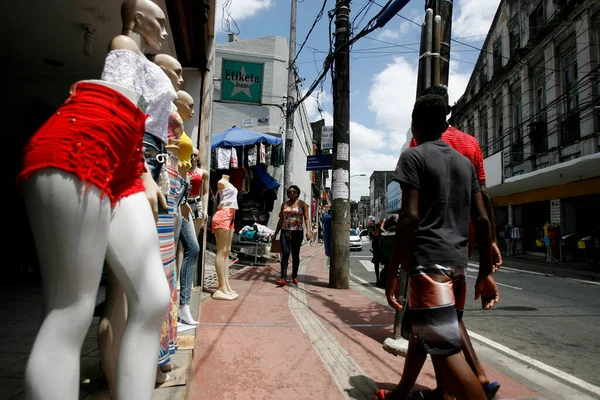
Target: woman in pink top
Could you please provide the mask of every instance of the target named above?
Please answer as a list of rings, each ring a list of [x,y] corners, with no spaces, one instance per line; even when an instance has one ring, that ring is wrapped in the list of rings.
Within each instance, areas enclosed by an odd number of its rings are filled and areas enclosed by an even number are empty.
[[[308,206],[304,201],[297,199],[300,194],[300,190],[296,185],[291,185],[288,189],[287,193],[289,200],[283,203],[279,215],[279,219],[275,233],[275,238],[281,229],[282,233],[280,238],[282,247],[281,270],[281,279],[276,282],[282,286],[286,285],[288,264],[290,253],[292,254],[292,283],[298,284],[297,276],[300,262],[300,258],[299,254],[304,235],[303,227],[306,226],[306,239],[310,241],[311,233]]]

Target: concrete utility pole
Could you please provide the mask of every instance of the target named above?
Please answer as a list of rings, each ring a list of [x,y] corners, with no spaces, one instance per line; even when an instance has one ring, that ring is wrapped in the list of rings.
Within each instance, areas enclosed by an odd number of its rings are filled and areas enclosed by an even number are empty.
[[[334,71],[333,88],[333,132],[332,186],[331,188],[333,200],[332,207],[331,246],[329,287],[343,289],[349,289],[349,250],[350,208],[349,198],[350,188],[350,138],[349,125],[350,121],[349,108],[349,84],[349,46],[344,45],[349,41],[350,33],[350,0],[336,0],[336,18]]]
[[[422,27],[417,87],[417,97],[428,87],[440,85],[448,87],[451,29],[453,3],[452,0],[426,0],[425,9],[425,20]],[[383,349],[391,354],[405,356],[408,348],[408,327],[402,325],[403,311],[396,311],[395,316],[393,336],[384,340]],[[400,269],[400,291],[401,303],[406,307],[409,295],[409,276]]]
[[[296,97],[296,83],[295,64],[294,60],[296,56],[296,24],[297,0],[291,0],[290,33],[289,44],[288,77],[287,97],[286,120],[286,128],[284,144],[285,148],[284,173],[284,192],[288,188],[292,181],[293,169],[293,160],[294,116]]]

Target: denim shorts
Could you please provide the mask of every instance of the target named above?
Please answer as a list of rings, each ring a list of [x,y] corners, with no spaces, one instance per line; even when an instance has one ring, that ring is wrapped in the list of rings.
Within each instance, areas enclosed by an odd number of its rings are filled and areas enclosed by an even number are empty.
[[[150,173],[155,182],[158,182],[158,180],[162,165],[166,160],[166,150],[165,145],[160,139],[153,135],[146,132],[143,137],[144,151],[144,157]]]

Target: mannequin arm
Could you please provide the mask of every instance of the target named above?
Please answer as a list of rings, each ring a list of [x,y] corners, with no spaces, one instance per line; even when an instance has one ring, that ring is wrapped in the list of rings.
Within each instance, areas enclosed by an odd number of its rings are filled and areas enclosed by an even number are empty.
[[[159,202],[166,210],[167,206],[167,202],[163,194],[149,172],[149,168],[147,164],[145,164],[145,171],[141,177],[145,188],[145,192],[151,207],[156,222],[158,222],[158,206]]]
[[[202,198],[202,205],[203,203],[205,217],[208,217],[208,212],[209,190],[209,175],[208,171],[204,170],[202,172],[202,188],[201,192]]]

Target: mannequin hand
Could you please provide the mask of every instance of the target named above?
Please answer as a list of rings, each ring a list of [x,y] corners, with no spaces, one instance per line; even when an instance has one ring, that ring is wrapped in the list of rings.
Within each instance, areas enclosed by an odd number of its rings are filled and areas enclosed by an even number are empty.
[[[153,179],[150,173],[147,171],[142,175],[142,179],[145,188],[145,192],[151,207],[154,216],[155,222],[158,222],[158,208],[159,202],[166,209],[168,208],[166,198],[160,190],[157,183]]]
[[[191,208],[188,203],[184,203],[181,208],[182,218],[187,222],[189,222],[191,214],[192,214]]]

